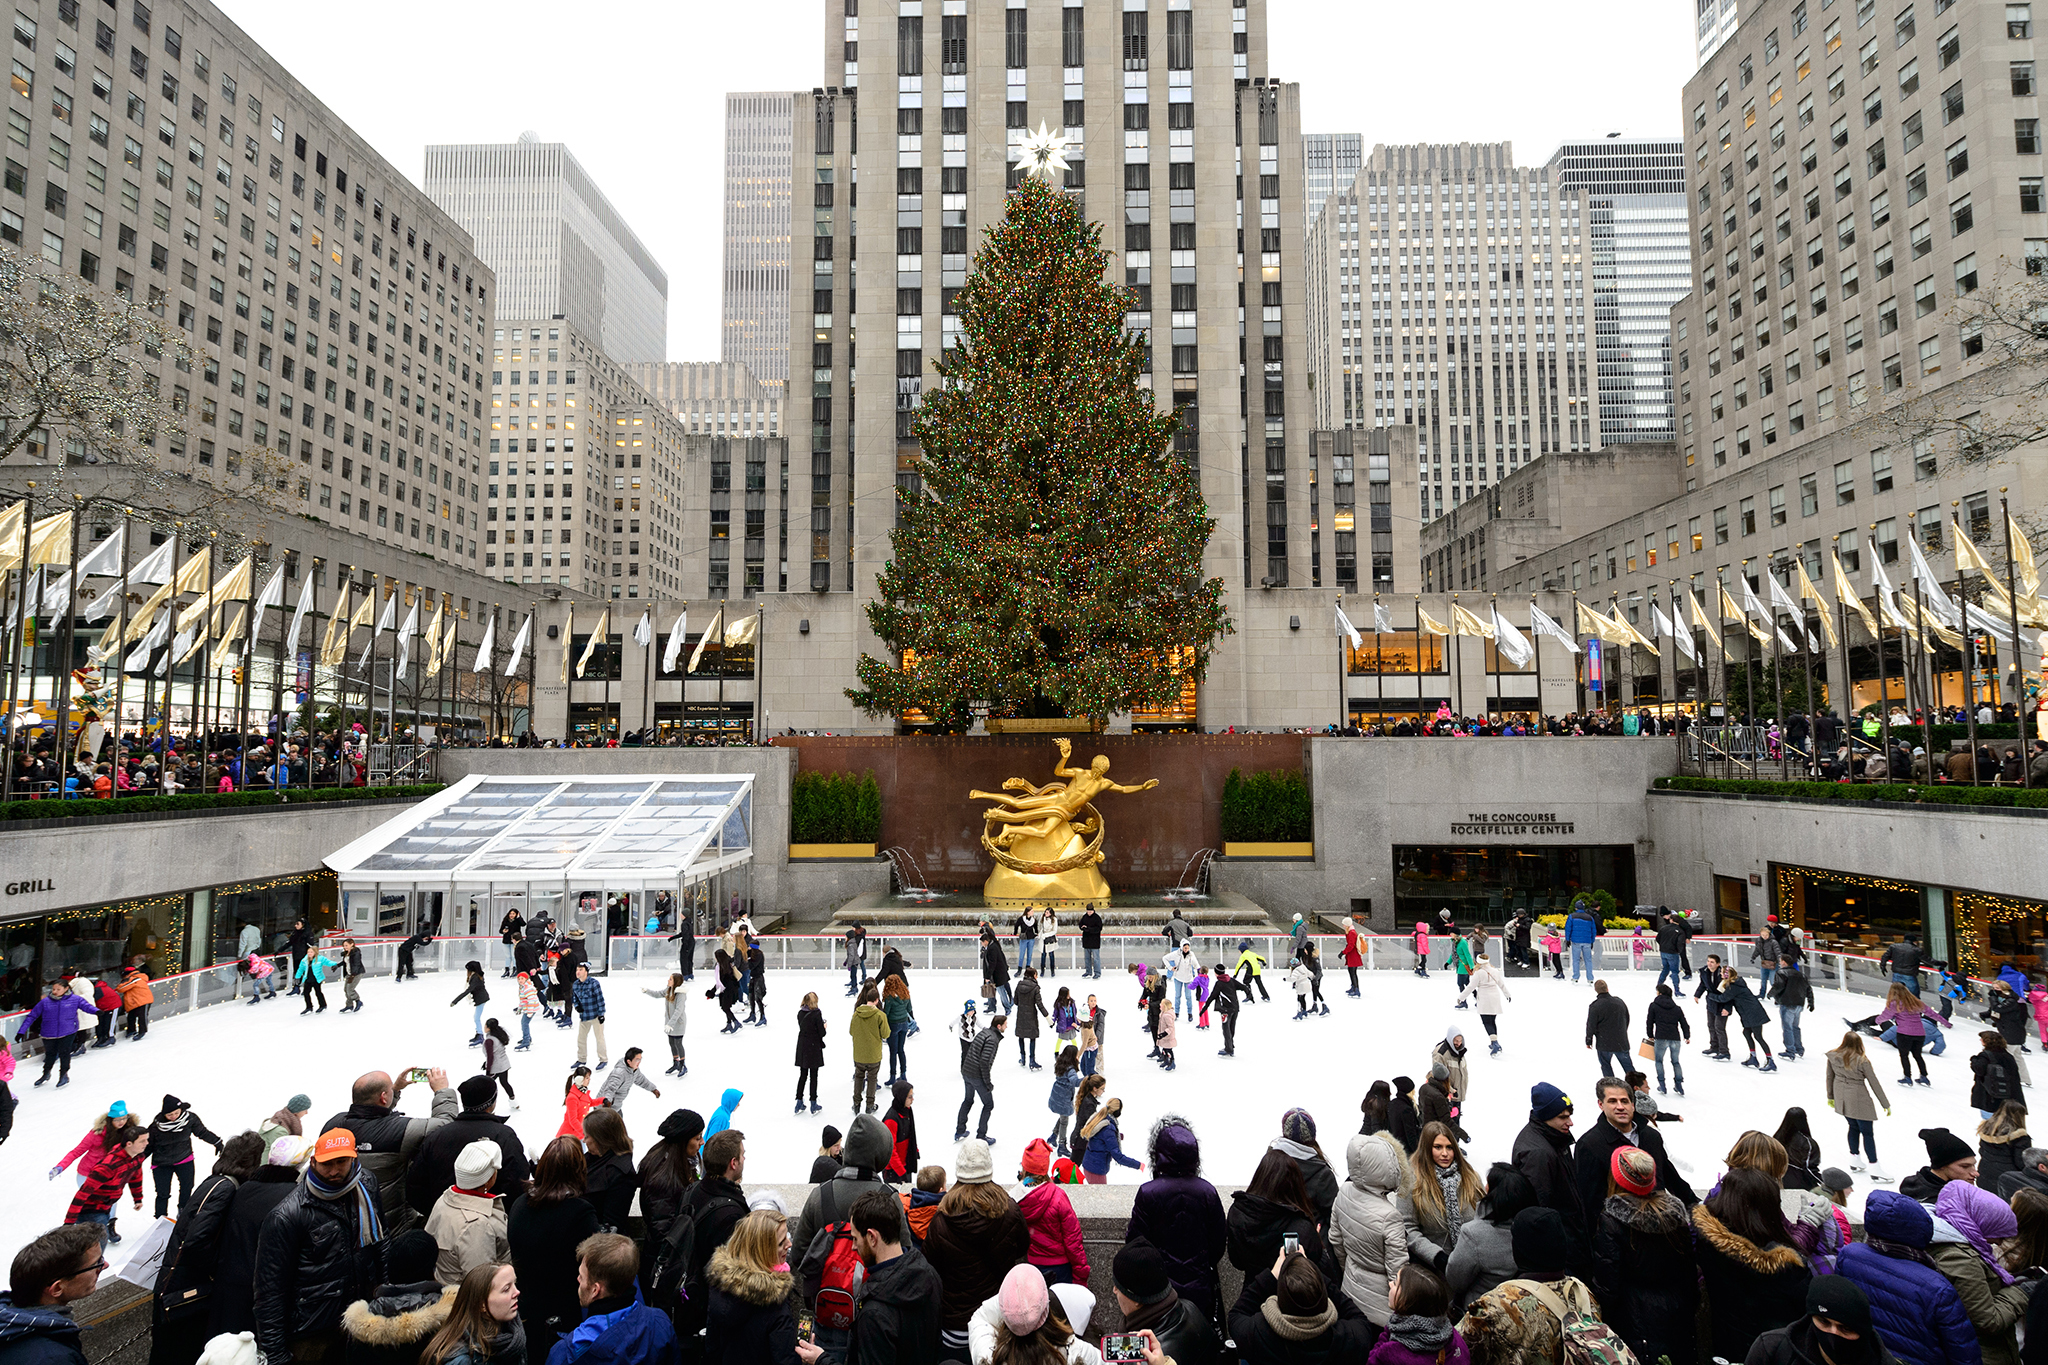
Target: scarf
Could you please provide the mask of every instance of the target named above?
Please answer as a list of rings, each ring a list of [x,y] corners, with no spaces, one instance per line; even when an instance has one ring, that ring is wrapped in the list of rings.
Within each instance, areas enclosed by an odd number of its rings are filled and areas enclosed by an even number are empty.
[[[353,1196],[358,1249],[369,1247],[383,1238],[381,1219],[375,1203],[363,1185],[363,1168],[359,1160],[352,1166],[347,1180],[339,1185],[330,1185],[309,1167],[304,1177],[305,1187],[310,1196],[334,1203]]]
[[[1125,1315],[1125,1331],[1132,1332],[1157,1328],[1158,1324],[1177,1309],[1180,1300],[1177,1291],[1169,1287],[1161,1298],[1138,1306],[1132,1313]]]
[[[1866,1244],[1870,1249],[1890,1258],[1914,1262],[1931,1268],[1936,1268],[1931,1258],[1925,1249],[1874,1236],[1866,1236]]]
[[[302,1122],[299,1116],[287,1108],[279,1110],[272,1116],[271,1121],[283,1128],[292,1136],[303,1136]]]
[[[1451,1340],[1452,1328],[1447,1317],[1426,1317],[1395,1312],[1390,1317],[1387,1329],[1388,1335],[1413,1352],[1423,1355],[1433,1355],[1445,1349]]]
[[[1320,1337],[1334,1326],[1339,1316],[1333,1304],[1326,1300],[1321,1310],[1313,1315],[1300,1316],[1287,1314],[1280,1308],[1277,1296],[1267,1298],[1260,1310],[1267,1325],[1283,1340],[1295,1342],[1309,1341]]]

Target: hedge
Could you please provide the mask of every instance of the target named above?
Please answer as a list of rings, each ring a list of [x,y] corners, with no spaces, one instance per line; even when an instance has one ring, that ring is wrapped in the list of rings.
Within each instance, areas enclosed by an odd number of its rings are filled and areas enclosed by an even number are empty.
[[[1919,782],[1883,784],[1674,777],[1656,779],[1657,789],[1767,796],[1814,802],[1864,801],[1903,804],[1941,804],[2048,809],[2048,789],[1929,784]]]
[[[1313,818],[1311,792],[1303,775],[1297,771],[1258,772],[1248,775],[1233,767],[1224,784],[1221,806],[1221,833],[1225,842],[1307,842],[1313,840]]]
[[[133,796],[102,800],[90,799],[64,800],[59,799],[21,800],[0,804],[0,822],[61,819],[115,815],[192,811],[307,804],[311,802],[402,799],[417,800],[443,790],[443,783],[402,786],[290,788],[282,795],[272,791],[156,796]]]
[[[879,842],[881,826],[881,796],[872,770],[857,775],[848,773],[799,772],[793,781],[791,796],[791,843],[870,844]]]

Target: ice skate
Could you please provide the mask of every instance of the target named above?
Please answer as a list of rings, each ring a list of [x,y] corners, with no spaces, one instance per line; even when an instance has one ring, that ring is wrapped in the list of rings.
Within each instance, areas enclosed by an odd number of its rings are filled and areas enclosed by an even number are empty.
[[[1489,1045],[1489,1055],[1499,1055],[1502,1051],[1502,1047],[1498,1040],[1490,1040]]]
[[[1778,1068],[1775,1058],[1767,1056],[1759,1070],[1765,1072],[1776,1072]]]
[[[1754,1054],[1752,1054],[1744,1060],[1741,1065],[1748,1068],[1760,1069],[1759,1064]]]
[[[1872,1162],[1868,1169],[1869,1179],[1874,1183],[1892,1183],[1893,1179],[1885,1172],[1880,1164]]]

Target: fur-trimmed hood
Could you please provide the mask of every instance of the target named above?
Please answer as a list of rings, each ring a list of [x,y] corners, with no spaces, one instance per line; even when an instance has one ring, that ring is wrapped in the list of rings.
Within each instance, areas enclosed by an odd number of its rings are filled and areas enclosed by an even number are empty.
[[[728,1295],[755,1306],[770,1307],[788,1299],[794,1287],[793,1275],[787,1271],[760,1271],[742,1262],[722,1245],[712,1255],[706,1267],[706,1278],[709,1284]]]
[[[1795,1247],[1779,1243],[1760,1248],[1751,1241],[1732,1232],[1702,1204],[1692,1208],[1692,1220],[1699,1239],[1721,1255],[1745,1269],[1760,1275],[1777,1275],[1804,1268],[1806,1260]]]
[[[1648,1235],[1667,1235],[1686,1226],[1687,1214],[1685,1207],[1677,1198],[1666,1191],[1659,1190],[1646,1198],[1617,1193],[1608,1196],[1603,1211],[1630,1230]]]
[[[380,1295],[351,1303],[342,1315],[341,1325],[351,1340],[373,1347],[404,1347],[423,1343],[447,1323],[458,1287],[426,1283],[419,1285],[383,1286]]]

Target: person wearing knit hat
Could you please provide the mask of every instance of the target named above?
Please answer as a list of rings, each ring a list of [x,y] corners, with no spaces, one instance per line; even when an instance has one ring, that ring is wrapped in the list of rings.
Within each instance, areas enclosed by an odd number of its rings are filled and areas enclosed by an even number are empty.
[[[1209,1313],[1195,1302],[1181,1296],[1171,1281],[1169,1261],[1153,1244],[1141,1238],[1127,1241],[1112,1261],[1112,1296],[1123,1318],[1123,1332],[1152,1331],[1163,1353],[1177,1360],[1193,1361],[1218,1360],[1223,1352]],[[1055,1286],[1054,1293],[1062,1296],[1069,1323],[1079,1332],[1084,1332],[1092,1306],[1065,1301],[1073,1286]]]
[[[1651,1154],[1638,1147],[1627,1146],[1614,1149],[1610,1161],[1610,1178],[1617,1193],[1646,1199],[1657,1193],[1656,1164]]]
[[[1045,1139],[1035,1138],[1026,1146],[1020,1162],[1019,1188],[1015,1196],[1030,1235],[1029,1263],[1041,1271],[1048,1283],[1071,1281],[1085,1284],[1091,1276],[1080,1223],[1065,1189],[1050,1179],[1053,1152]]]
[[[1571,1225],[1584,1227],[1587,1221],[1580,1207],[1573,1156],[1573,1100],[1558,1087],[1545,1081],[1531,1085],[1529,1121],[1512,1142],[1511,1160],[1516,1169],[1531,1183],[1540,1205],[1558,1211]]]
[[[474,1267],[509,1260],[508,1210],[492,1191],[503,1165],[503,1152],[496,1142],[482,1138],[465,1144],[454,1160],[454,1185],[437,1198],[424,1226],[440,1249],[433,1275],[442,1285],[456,1285]]]
[[[311,1099],[303,1093],[294,1095],[284,1106],[258,1127],[257,1132],[267,1150],[279,1136],[301,1136],[303,1132],[303,1115],[311,1110]]]
[[[1659,1186],[1657,1161],[1650,1151],[1623,1145],[1610,1154],[1607,1200],[1591,1221],[1597,1229],[1592,1245],[1599,1273],[1601,1314],[1641,1361],[1690,1360],[1695,1355],[1691,1339],[1698,1308],[1698,1274],[1693,1248],[1693,1230],[1684,1205]]]
[[[1785,1327],[1758,1335],[1747,1357],[1761,1365],[1793,1365],[1805,1362],[1824,1362],[1828,1365],[1897,1365],[1887,1338],[1894,1335],[1889,1320],[1886,1334],[1881,1336],[1874,1326],[1870,1302],[1861,1286],[1840,1275],[1814,1276],[1807,1289],[1804,1315]]]
[[[1511,1226],[1511,1243],[1517,1268],[1526,1276],[1542,1281],[1552,1280],[1566,1273],[1571,1255],[1571,1240],[1565,1221],[1555,1210],[1538,1207],[1524,1210],[1516,1215]]]
[[[809,1177],[810,1183],[814,1184],[831,1179],[842,1167],[843,1135],[838,1127],[828,1124],[822,1129],[821,1140]]]
[[[1046,1323],[1049,1313],[1050,1296],[1043,1275],[1027,1263],[1011,1267],[1004,1279],[997,1297],[1004,1325],[1013,1337],[1027,1337],[1037,1332]]]
[[[1899,1182],[1899,1191],[1931,1208],[1943,1185],[1953,1180],[1975,1181],[1977,1157],[1970,1145],[1944,1126],[1919,1129],[1918,1135],[1928,1154],[1927,1164]]]
[[[1339,1182],[1318,1142],[1316,1121],[1305,1109],[1293,1108],[1282,1115],[1280,1137],[1269,1143],[1269,1148],[1283,1152],[1290,1157],[1301,1174],[1320,1226],[1327,1227],[1339,1189]]]
[[[994,1165],[990,1145],[979,1139],[972,1138],[961,1141],[956,1150],[955,1180],[958,1185],[989,1184],[994,1178]]]

